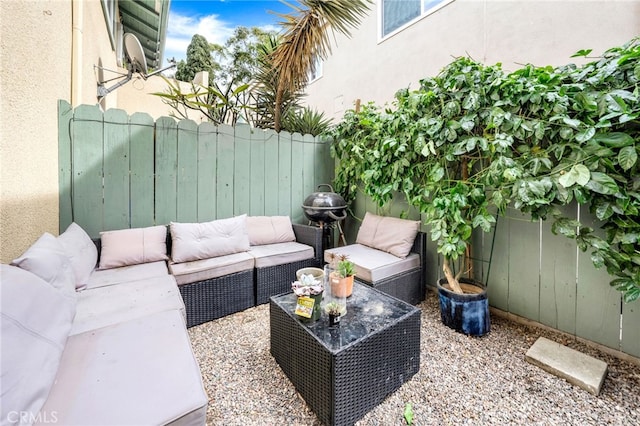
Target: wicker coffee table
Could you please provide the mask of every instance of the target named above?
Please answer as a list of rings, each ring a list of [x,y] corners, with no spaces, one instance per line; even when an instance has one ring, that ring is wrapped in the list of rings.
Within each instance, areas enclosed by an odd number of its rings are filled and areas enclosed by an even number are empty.
[[[415,307],[368,286],[355,282],[352,296],[347,301],[347,314],[342,318],[340,327],[329,328],[327,316],[324,312],[322,318],[314,323],[303,323],[295,313],[296,297],[291,293],[270,297],[270,323],[271,353],[282,369],[311,408],[322,422],[333,425],[346,425],[354,423],[418,372],[420,360],[420,311]]]

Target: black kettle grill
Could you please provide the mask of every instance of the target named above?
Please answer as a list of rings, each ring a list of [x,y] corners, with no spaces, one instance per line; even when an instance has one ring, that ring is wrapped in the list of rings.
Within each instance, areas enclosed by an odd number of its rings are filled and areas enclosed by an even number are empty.
[[[325,247],[329,247],[328,243],[331,241],[331,230],[336,224],[339,230],[341,240],[346,246],[346,242],[339,222],[347,217],[347,204],[341,195],[335,192],[330,184],[321,184],[317,186],[317,191],[307,196],[302,205],[303,211],[306,217],[312,222],[318,223],[319,226],[323,228],[324,232],[323,238]],[[320,191],[321,187],[327,187],[330,191]]]

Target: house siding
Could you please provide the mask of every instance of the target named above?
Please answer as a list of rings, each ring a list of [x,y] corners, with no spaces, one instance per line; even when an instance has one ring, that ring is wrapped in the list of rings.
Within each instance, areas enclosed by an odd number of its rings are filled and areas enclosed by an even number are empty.
[[[339,121],[358,98],[363,103],[371,101],[380,106],[391,102],[396,91],[402,88],[417,88],[419,79],[435,75],[456,56],[467,55],[486,64],[502,63],[505,70],[512,71],[527,63],[538,65],[559,65],[586,60],[569,56],[581,49],[592,49],[595,57],[610,48],[621,45],[640,34],[640,1],[581,2],[519,1],[470,1],[456,0],[433,14],[419,20],[383,41],[378,41],[377,12],[372,12],[350,39],[339,37],[335,49],[323,66],[324,75],[308,87],[307,103]],[[512,318],[520,318],[557,329],[577,337],[634,357],[640,357],[638,327],[634,326],[640,319],[639,301],[623,305],[621,294],[608,284],[613,278],[603,269],[595,270],[589,254],[579,251],[575,240],[552,234],[550,222],[534,221],[516,209],[508,208],[505,216],[500,216],[494,236],[481,233],[474,237],[473,245],[476,258],[474,276],[488,283],[490,305]],[[391,215],[407,206],[397,199],[380,209],[365,194],[359,194],[351,208],[359,218],[367,211]],[[426,278],[431,290],[442,274],[440,257],[433,242],[427,241]],[[563,208],[567,217],[580,220],[586,226],[598,229],[599,224],[586,208],[574,204]],[[347,242],[353,242],[359,222],[354,219],[347,224]]]
[[[70,65],[71,61],[71,2],[13,1],[2,1],[0,5],[0,168],[0,258],[4,264],[18,256],[44,232],[58,233],[58,119],[56,99],[69,98],[71,87]]]
[[[502,63],[505,70],[514,70],[527,63],[542,66],[580,62],[581,58],[569,58],[580,49],[593,49],[593,54],[598,55],[609,48],[620,45],[640,34],[640,0],[616,1],[541,1],[455,0],[430,15],[425,16],[390,37],[380,40],[378,28],[378,0],[350,38],[338,35],[332,53],[323,63],[323,75],[307,87],[306,103],[339,122],[345,111],[353,108],[356,100],[360,99],[362,103],[373,102],[380,105],[391,102],[396,91],[403,88],[417,88],[420,79],[435,75],[455,57],[466,56],[487,64]]]
[[[55,235],[64,230],[59,229],[59,184],[58,137],[69,129],[58,128],[58,100],[69,101],[73,106],[97,104],[97,82],[100,77],[99,66],[106,69],[126,73],[124,69],[118,67],[115,50],[110,40],[101,0],[45,1],[39,0],[13,1],[0,1],[0,111],[1,115],[0,136],[0,261],[6,263],[18,256],[45,232]],[[138,112],[148,112],[155,117],[169,114],[171,110],[157,97],[145,94],[154,91],[163,91],[163,87],[136,79],[111,93],[100,103],[103,109],[122,108],[131,114]],[[111,79],[119,75],[104,70],[103,79]],[[110,88],[118,80],[105,84]],[[129,85],[131,90],[122,90]]]

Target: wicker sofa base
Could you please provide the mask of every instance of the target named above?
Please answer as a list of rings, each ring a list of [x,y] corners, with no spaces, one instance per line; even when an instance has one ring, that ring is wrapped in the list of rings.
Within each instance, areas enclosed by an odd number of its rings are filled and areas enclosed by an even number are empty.
[[[187,321],[187,327],[191,327],[229,315],[269,301],[270,296],[290,291],[298,269],[309,267],[322,267],[322,228],[299,224],[292,224],[293,229],[297,242],[314,248],[315,257],[308,259],[274,266],[252,269],[212,279],[181,285],[179,287],[186,309]]]
[[[254,269],[239,272],[216,278],[178,286],[186,308],[187,327],[191,327],[234,313],[247,309],[254,306]]]
[[[363,283],[373,287],[383,292],[413,305],[417,305],[425,299],[425,288],[423,284],[423,274],[422,269],[415,269],[413,270],[398,274],[376,282],[372,283],[359,279]]]
[[[304,260],[281,265],[272,266],[255,269],[256,273],[255,279],[256,287],[256,305],[260,305],[269,302],[269,297],[291,291],[291,284],[296,279],[296,270],[308,267],[322,267],[321,263],[316,257]]]

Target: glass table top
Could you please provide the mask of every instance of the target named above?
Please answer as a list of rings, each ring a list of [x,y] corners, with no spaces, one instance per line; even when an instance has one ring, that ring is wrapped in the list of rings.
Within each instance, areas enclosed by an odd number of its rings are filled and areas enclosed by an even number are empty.
[[[323,311],[320,319],[314,322],[303,322],[295,313],[297,299],[293,292],[272,297],[273,301],[290,316],[304,327],[330,351],[337,352],[367,336],[377,331],[382,330],[395,323],[405,316],[418,310],[417,308],[364,284],[355,281],[352,295],[347,300],[347,313],[340,320],[340,325],[330,327],[328,314]]]

